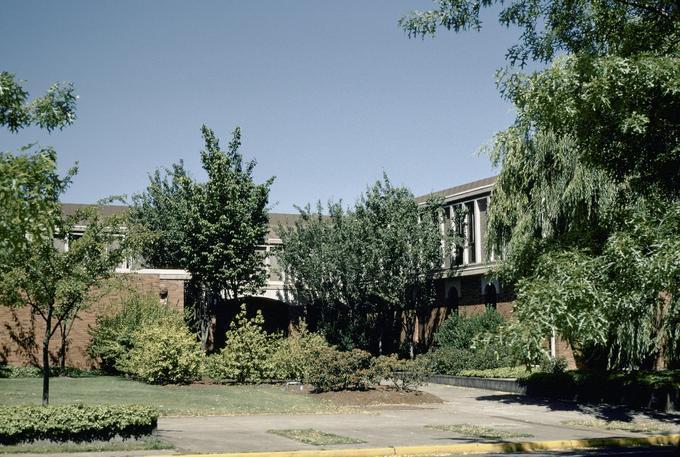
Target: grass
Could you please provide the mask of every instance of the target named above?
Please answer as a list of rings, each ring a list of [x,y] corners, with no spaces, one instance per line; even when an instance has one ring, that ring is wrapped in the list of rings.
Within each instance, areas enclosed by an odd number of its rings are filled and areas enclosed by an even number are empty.
[[[651,421],[633,421],[629,422],[621,421],[607,421],[600,419],[588,419],[584,420],[577,420],[563,421],[562,424],[572,426],[588,427],[609,430],[616,430],[643,433],[669,433],[678,431],[678,427],[674,427],[669,424]]]
[[[172,386],[154,386],[118,377],[102,376],[89,378],[52,378],[50,382],[50,403],[55,404],[113,404],[117,405],[138,404],[155,406],[163,416],[192,415],[234,415],[288,413],[321,413],[336,412],[337,408],[330,402],[286,391],[280,387],[268,385],[246,386],[210,385]],[[22,379],[0,379],[0,405],[39,405],[41,401],[41,379],[24,378]]]
[[[156,438],[148,438],[144,439],[120,441],[101,441],[82,443],[54,443],[48,442],[30,443],[15,445],[0,445],[0,454],[23,453],[36,453],[43,454],[66,453],[89,452],[119,451],[154,450],[173,449],[173,446]]]
[[[298,441],[307,444],[318,446],[356,444],[365,443],[363,441],[348,437],[320,431],[313,429],[284,429],[280,430],[270,430],[267,432],[273,434]]]
[[[519,433],[471,424],[453,424],[451,425],[431,425],[425,426],[425,428],[445,432],[450,432],[466,436],[491,439],[531,438],[534,435],[523,433]]]

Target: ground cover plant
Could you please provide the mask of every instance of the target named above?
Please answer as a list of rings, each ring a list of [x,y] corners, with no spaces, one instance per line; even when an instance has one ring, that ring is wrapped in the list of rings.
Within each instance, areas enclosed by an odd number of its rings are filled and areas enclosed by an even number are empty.
[[[270,430],[267,432],[273,434],[291,439],[307,444],[318,446],[334,445],[353,444],[365,443],[363,441],[348,437],[312,429],[283,429],[281,430]]]
[[[47,407],[43,406],[0,406],[0,444],[13,444],[43,440],[63,442],[69,441],[78,442],[96,440],[108,440],[115,437],[127,438],[132,437],[136,438],[151,434],[157,425],[158,412],[154,407],[135,405],[117,406],[111,405],[55,405]]]
[[[85,404],[128,405],[133,404],[153,406],[157,408],[162,416],[183,415],[224,415],[247,414],[336,412],[337,408],[324,399],[286,391],[283,387],[268,385],[233,385],[227,386],[198,384],[182,386],[167,386],[151,385],[119,377],[101,376],[92,378],[53,378],[54,404]],[[25,379],[0,379],[0,405],[40,405],[40,379]]]
[[[466,436],[489,439],[501,439],[524,438],[529,438],[534,436],[526,433],[519,433],[501,429],[469,424],[453,424],[451,425],[431,425],[425,426],[425,428],[445,432],[450,432]]]

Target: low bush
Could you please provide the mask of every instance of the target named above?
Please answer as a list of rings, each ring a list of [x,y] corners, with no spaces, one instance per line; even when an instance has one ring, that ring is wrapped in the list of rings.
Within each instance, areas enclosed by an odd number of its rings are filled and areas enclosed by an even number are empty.
[[[124,438],[139,437],[151,434],[157,425],[158,413],[154,408],[144,406],[74,405],[64,406],[28,406],[0,407],[0,444],[8,445],[39,440],[83,442],[81,441],[108,440],[118,436]]]
[[[513,367],[518,365],[518,358],[511,349],[500,347],[495,348],[487,345],[481,344],[474,348],[465,349],[450,347],[440,347],[420,357],[422,357],[431,371],[436,374],[457,375],[464,370],[486,370],[507,367]]]
[[[189,383],[200,378],[202,371],[204,355],[200,345],[184,324],[162,322],[148,323],[132,335],[133,347],[125,361],[120,367],[123,371],[144,382],[152,384],[184,384]]]
[[[268,334],[264,329],[264,318],[259,310],[254,318],[247,318],[245,304],[230,325],[229,329],[226,333],[226,346],[217,354],[211,355],[206,362],[205,374],[216,382],[235,381],[240,383],[251,382],[260,382],[275,378],[277,374],[272,358],[275,349],[277,337]]]
[[[179,325],[183,323],[183,318],[179,313],[165,305],[161,304],[156,296],[142,296],[132,293],[122,301],[120,310],[112,315],[101,315],[97,317],[96,324],[90,332],[91,341],[88,347],[88,353],[95,360],[100,362],[101,369],[108,373],[125,373],[124,367],[134,344],[133,337],[136,331],[147,324],[153,324],[170,323]]]
[[[471,347],[476,336],[486,333],[493,333],[504,321],[503,317],[495,310],[488,310],[483,313],[469,316],[462,316],[456,313],[450,315],[442,324],[435,334],[434,339],[439,348],[449,347],[447,348],[467,349]]]
[[[528,377],[531,373],[527,370],[526,366],[516,366],[514,367],[504,367],[480,370],[473,370],[469,369],[460,371],[457,375],[460,376],[490,378],[502,378],[523,379]]]
[[[328,343],[322,335],[308,331],[304,321],[300,323],[300,330],[292,332],[287,338],[283,338],[277,341],[272,356],[272,363],[276,378],[284,380],[289,380],[303,382],[308,382],[313,365],[321,353],[331,348]]]
[[[527,386],[527,394],[592,403],[626,404],[638,407],[645,407],[663,410],[676,409],[680,406],[680,370],[671,370],[660,372],[631,371],[627,372],[584,371],[575,370],[563,372],[540,372],[530,375],[527,379],[522,381]]]
[[[42,377],[42,369],[39,367],[29,365],[25,366],[15,365],[0,365],[0,378],[38,378]],[[99,370],[86,370],[73,367],[66,367],[62,373],[60,367],[53,366],[55,367],[50,367],[50,376],[62,376],[76,378],[98,376],[103,373]]]
[[[309,382],[317,392],[344,390],[364,390],[374,383],[379,375],[374,369],[374,360],[370,353],[357,349],[350,351],[339,351],[332,346],[320,351],[310,367]]]
[[[381,356],[375,359],[373,370],[377,384],[382,380],[390,382],[399,390],[413,390],[424,384],[431,373],[429,366],[425,358],[420,357],[414,360],[404,359],[400,359],[394,356]]]

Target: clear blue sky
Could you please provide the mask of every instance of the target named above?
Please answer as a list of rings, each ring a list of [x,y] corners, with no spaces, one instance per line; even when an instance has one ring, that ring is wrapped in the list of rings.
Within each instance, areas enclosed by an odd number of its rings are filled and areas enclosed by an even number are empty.
[[[365,187],[386,172],[394,183],[406,185],[418,195],[494,174],[486,157],[477,157],[476,150],[513,120],[512,106],[501,100],[494,82],[494,71],[504,64],[504,53],[517,34],[499,26],[490,14],[481,33],[442,33],[435,39],[408,39],[396,23],[409,10],[430,8],[430,1],[383,0],[327,1],[66,1],[4,1],[0,18],[0,69],[16,73],[33,95],[42,94],[53,81],[73,81],[79,98],[77,123],[50,135],[33,128],[14,135],[0,129],[0,149],[9,151],[34,140],[57,148],[62,171],[79,161],[80,171],[63,201],[88,203],[111,194],[130,194],[144,190],[148,172],[182,159],[195,177],[202,178],[199,156],[201,147],[200,128],[204,122],[216,131],[225,145],[235,124],[242,127],[245,157],[257,159],[256,178],[260,180],[276,175],[270,199],[275,212],[294,212],[293,205],[335,198],[352,204]]]

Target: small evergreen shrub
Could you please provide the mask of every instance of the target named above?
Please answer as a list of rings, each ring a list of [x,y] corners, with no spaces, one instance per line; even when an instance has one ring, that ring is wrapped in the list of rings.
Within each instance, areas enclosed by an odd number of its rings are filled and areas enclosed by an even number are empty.
[[[182,316],[174,310],[160,303],[157,297],[151,295],[147,296],[132,293],[123,300],[120,310],[115,314],[98,316],[94,328],[90,330],[91,341],[88,348],[88,353],[94,360],[98,360],[103,371],[114,374],[126,372],[122,367],[127,364],[127,359],[134,345],[133,336],[138,330],[148,324],[174,323],[179,325],[183,323]]]
[[[187,384],[200,378],[204,357],[203,352],[199,344],[183,323],[160,322],[156,323],[148,323],[132,335],[133,348],[121,367],[123,371],[144,382],[152,384]]]
[[[61,405],[57,406],[22,406],[0,407],[0,444],[8,445],[39,440],[84,442],[82,441],[109,440],[117,436],[124,438],[139,437],[151,434],[157,425],[158,413],[154,408],[143,406],[86,405]]]
[[[234,381],[239,383],[252,382],[259,382],[276,377],[276,370],[272,358],[277,342],[277,337],[268,334],[264,329],[264,318],[259,310],[253,319],[247,317],[245,305],[243,305],[226,333],[226,345],[219,353],[209,356],[206,363],[206,375],[217,382]]]

